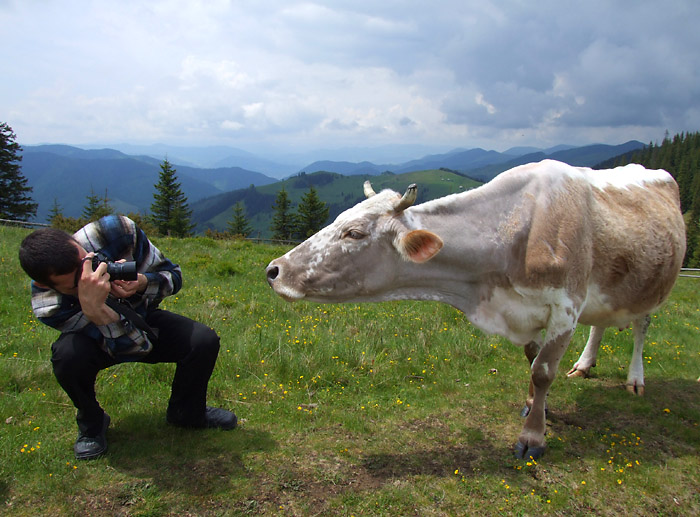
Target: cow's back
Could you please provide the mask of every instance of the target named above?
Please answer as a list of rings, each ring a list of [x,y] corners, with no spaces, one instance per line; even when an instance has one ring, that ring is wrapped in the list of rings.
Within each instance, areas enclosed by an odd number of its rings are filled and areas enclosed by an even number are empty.
[[[570,297],[582,305],[581,323],[602,326],[626,326],[635,317],[649,313],[661,304],[670,293],[681,266],[685,251],[685,226],[680,209],[678,186],[669,173],[662,170],[649,170],[636,163],[610,170],[594,170],[546,160],[512,169],[495,180],[492,188],[505,191],[504,185],[517,185],[518,203],[509,203],[509,210],[529,215],[519,217],[521,232],[512,232],[515,237],[510,245],[514,252],[508,268],[508,277],[518,284],[532,289],[563,288]]]
[[[602,319],[629,314],[630,316],[649,313],[661,304],[669,294],[680,270],[685,252],[685,225],[680,209],[678,187],[672,177],[664,171],[647,170],[637,164],[606,171],[590,171],[592,190],[592,203],[589,215],[592,229],[593,259],[587,305],[581,318],[582,323],[598,324],[605,323]],[[618,326],[625,321],[610,321]]]

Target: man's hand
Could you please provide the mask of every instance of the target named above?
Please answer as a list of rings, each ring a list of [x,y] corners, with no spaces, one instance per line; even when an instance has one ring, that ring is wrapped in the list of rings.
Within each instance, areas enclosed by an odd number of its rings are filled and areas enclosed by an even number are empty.
[[[116,298],[123,299],[129,298],[135,294],[145,291],[148,281],[145,275],[138,273],[136,281],[116,280],[111,282],[111,292]]]
[[[105,325],[119,320],[120,315],[105,305],[105,301],[111,290],[111,286],[107,272],[107,263],[100,263],[95,271],[92,270],[92,260],[84,260],[82,266],[82,273],[78,283],[78,295],[82,311],[89,320],[97,325]],[[93,254],[88,254],[88,259]]]

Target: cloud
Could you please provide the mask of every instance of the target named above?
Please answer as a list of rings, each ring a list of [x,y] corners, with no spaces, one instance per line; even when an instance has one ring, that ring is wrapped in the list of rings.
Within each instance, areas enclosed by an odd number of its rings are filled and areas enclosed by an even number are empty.
[[[297,148],[394,143],[419,143],[504,149],[512,145],[550,145],[558,143],[620,142],[633,138],[648,140],[661,138],[665,129],[675,132],[700,129],[700,37],[696,28],[696,1],[612,3],[601,0],[572,4],[548,0],[534,4],[518,1],[438,0],[434,2],[354,2],[286,1],[252,2],[161,0],[146,3],[128,0],[115,4],[72,0],[47,2],[29,1],[0,3],[0,20],[7,46],[2,65],[6,78],[0,84],[0,109],[22,142],[56,141],[78,143],[118,141],[248,145]]]

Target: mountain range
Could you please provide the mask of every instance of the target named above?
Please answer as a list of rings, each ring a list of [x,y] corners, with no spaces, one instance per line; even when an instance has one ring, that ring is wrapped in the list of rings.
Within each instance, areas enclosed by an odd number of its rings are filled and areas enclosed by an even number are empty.
[[[500,172],[521,164],[540,161],[546,158],[555,159],[572,165],[592,167],[610,158],[641,148],[645,145],[638,141],[631,141],[624,144],[614,146],[601,144],[578,147],[562,145],[542,150],[534,148],[512,148],[502,153],[492,150],[488,151],[480,148],[466,149],[456,149],[446,153],[427,155],[419,159],[412,160],[399,164],[391,164],[377,165],[367,161],[356,163],[346,162],[320,161],[309,164],[302,170],[307,173],[320,171],[335,172],[346,175],[368,174],[375,175],[388,171],[398,174],[420,170],[439,169],[451,169],[483,182],[488,181]]]
[[[120,213],[147,213],[153,201],[154,186],[158,181],[162,161],[149,156],[133,156],[111,149],[87,150],[65,145],[24,146],[21,163],[22,171],[33,191],[32,198],[39,204],[36,220],[44,222],[56,202],[65,216],[80,217],[88,195],[107,196],[111,205]],[[176,164],[177,175],[183,191],[190,201],[249,186],[274,183],[279,180],[260,173],[237,167],[227,167],[204,169]]]
[[[282,179],[321,172],[334,173],[323,180],[333,182],[344,176],[402,175],[416,171],[435,170],[451,171],[481,182],[488,181],[501,172],[519,164],[550,158],[581,166],[593,166],[605,160],[644,147],[641,142],[631,141],[621,145],[559,146],[550,149],[512,148],[502,152],[479,149],[458,149],[393,163],[376,163],[369,161],[319,160],[299,168],[300,154],[287,163],[258,156],[233,147],[209,147],[133,146],[123,145],[99,149],[60,145],[23,146],[22,172],[33,190],[32,197],[39,205],[36,220],[43,223],[56,202],[65,216],[80,217],[89,195],[106,196],[113,207],[120,212],[148,213],[153,200],[153,194],[163,160],[167,158],[176,170],[182,188],[193,210],[193,217],[201,231],[205,227],[222,228],[220,215],[215,224],[198,212],[202,206],[218,205],[215,199],[230,199],[232,192],[243,190],[250,195],[259,187],[268,186],[276,192],[283,185],[273,186]],[[395,156],[400,152],[409,157],[410,147],[374,150],[375,156]],[[351,157],[359,152],[348,149],[339,154]],[[338,201],[338,209],[347,208],[343,203]],[[238,195],[246,205],[245,196]],[[271,211],[271,202],[265,209]]]

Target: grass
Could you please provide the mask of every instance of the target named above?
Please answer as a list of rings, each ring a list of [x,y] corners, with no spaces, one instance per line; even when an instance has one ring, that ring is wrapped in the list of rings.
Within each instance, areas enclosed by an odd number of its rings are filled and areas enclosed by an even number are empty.
[[[346,305],[286,304],[265,285],[264,266],[287,248],[207,239],[157,239],[156,244],[184,268],[185,289],[165,301],[165,307],[207,323],[219,332],[223,345],[209,388],[209,403],[233,409],[243,422],[236,431],[184,431],[166,426],[164,417],[174,365],[122,364],[100,373],[97,396],[112,418],[109,454],[93,462],[75,462],[71,448],[76,437],[75,410],[52,376],[49,348],[57,333],[35,321],[29,306],[28,282],[17,264],[17,248],[27,230],[0,226],[0,511],[10,515],[449,515],[700,514],[700,339],[697,280],[680,278],[670,300],[653,319],[645,349],[646,397],[632,397],[623,389],[633,340],[630,331],[607,330],[593,378],[568,380],[564,375],[584,347],[587,329],[578,329],[549,396],[548,451],[540,462],[515,461],[510,450],[523,424],[518,412],[526,395],[528,368],[522,350],[499,337],[483,335],[450,306],[419,302]]]

